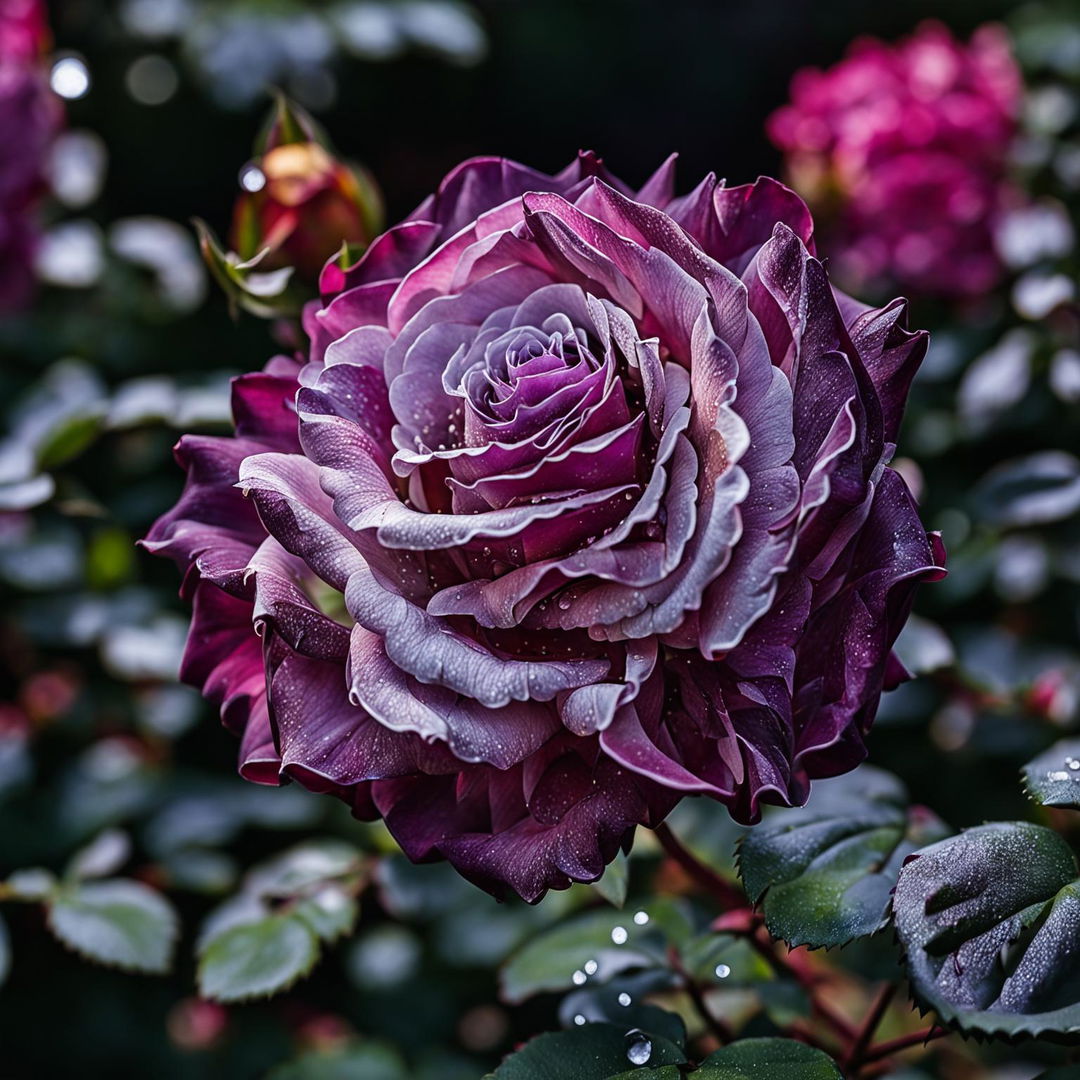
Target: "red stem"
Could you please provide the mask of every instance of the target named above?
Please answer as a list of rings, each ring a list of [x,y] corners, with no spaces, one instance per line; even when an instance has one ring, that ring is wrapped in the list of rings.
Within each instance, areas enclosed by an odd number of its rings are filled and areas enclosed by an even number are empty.
[[[950,1034],[949,1030],[936,1026],[925,1030],[896,1038],[873,1047],[862,1056],[865,1063],[870,1063],[882,1060],[914,1046],[927,1043]]]
[[[844,1071],[856,1071],[868,1049],[874,1034],[881,1022],[892,1000],[897,988],[895,983],[886,983],[879,991],[842,1064]]]
[[[655,827],[654,832],[666,854],[676,862],[687,874],[693,880],[707,891],[724,910],[749,906],[742,890],[726,881],[685,849],[667,825],[663,823]]]
[[[685,968],[678,953],[674,948],[669,948],[669,961],[672,968],[681,978],[685,989],[700,1016],[713,1036],[723,1045],[733,1041],[734,1033],[727,1023],[713,1014],[709,1008],[699,984]]]

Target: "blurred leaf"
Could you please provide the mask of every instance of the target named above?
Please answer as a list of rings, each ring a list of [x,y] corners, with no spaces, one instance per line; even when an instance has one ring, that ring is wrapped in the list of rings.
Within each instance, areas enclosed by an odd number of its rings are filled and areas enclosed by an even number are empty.
[[[116,872],[131,855],[131,842],[128,834],[121,830],[113,828],[103,831],[88,845],[76,853],[66,869],[66,876],[75,879],[100,878]]]
[[[588,1024],[566,1031],[543,1034],[529,1041],[522,1049],[508,1057],[491,1075],[492,1080],[605,1080],[626,1072],[627,1065],[648,1065],[653,1067],[682,1064],[686,1060],[681,1048],[663,1037],[645,1033],[628,1033],[624,1027],[607,1024]]]
[[[774,811],[742,840],[739,853],[740,868],[749,898],[761,907],[770,933],[792,945],[835,946],[875,932],[888,923],[890,893],[904,859],[919,846],[947,835],[949,829],[926,808],[907,808],[907,791],[896,777],[865,765],[854,773],[819,786],[806,808]]]
[[[987,824],[920,850],[901,870],[894,897],[894,918],[915,1000],[963,1030],[1010,1037],[1018,1035],[1080,1037],[1080,951],[1075,947],[1080,920],[1080,886],[1075,859],[1067,843],[1054,831],[1025,822]]]
[[[410,1074],[405,1062],[398,1051],[390,1045],[372,1040],[355,1039],[343,1046],[324,1050],[315,1049],[304,1053],[294,1060],[274,1068],[268,1075],[267,1080],[410,1080]]]
[[[894,650],[906,669],[913,675],[924,674],[951,666],[955,663],[956,655],[952,644],[945,632],[937,624],[913,614],[908,620],[895,643]]]
[[[135,548],[133,539],[125,530],[118,528],[108,528],[97,532],[92,538],[87,548],[86,565],[87,583],[91,588],[105,590],[119,586],[133,577],[135,568]]]
[[[15,871],[4,882],[5,888],[17,899],[30,901],[44,899],[55,889],[57,882],[55,875],[47,869],[34,867]]]
[[[682,962],[689,973],[704,984],[718,980],[726,986],[757,986],[776,977],[774,970],[767,960],[743,937],[735,937],[729,934],[709,931],[694,938],[681,950]]]
[[[246,888],[257,895],[278,897],[295,896],[329,881],[354,876],[363,868],[361,853],[352,845],[342,841],[313,839],[305,842],[261,864],[249,873]]]
[[[53,469],[75,458],[91,444],[101,428],[104,416],[98,411],[89,414],[64,417],[39,445],[37,453],[38,465],[43,470]]]
[[[352,930],[359,910],[355,897],[362,884],[362,856],[352,845],[336,840],[310,840],[257,866],[248,873],[240,892],[213,911],[202,927],[197,945],[199,985],[204,995],[223,1001],[270,995],[284,989],[312,969],[320,953],[320,940],[333,941]]]
[[[654,970],[618,977],[604,985],[586,985],[566,996],[559,1006],[559,1021],[566,1027],[579,1026],[583,1023],[609,1023],[625,1030],[638,1029],[661,1036],[680,1046],[686,1043],[686,1026],[681,1016],[644,1001],[648,995],[667,991],[679,985],[679,979],[670,970]]]
[[[611,904],[615,907],[621,909],[625,903],[629,882],[629,861],[625,853],[620,851],[612,862],[608,865],[600,879],[592,884],[593,888]]]
[[[286,914],[268,916],[259,920],[229,927],[202,943],[198,967],[198,982],[201,995],[219,1001],[237,1001],[271,995],[286,988],[311,971],[319,955],[318,940],[313,930],[301,919]]]
[[[786,1028],[797,1020],[807,1017],[812,1011],[811,1001],[807,990],[793,981],[784,979],[761,982],[756,988],[758,996],[767,1016],[777,1027]]]
[[[822,1051],[791,1039],[774,1038],[741,1039],[715,1052],[703,1061],[698,1069],[689,1074],[697,1080],[798,1080],[843,1080],[835,1062]]]
[[[684,847],[700,861],[719,873],[735,877],[735,853],[738,842],[748,829],[733,820],[727,808],[713,799],[695,797],[683,799],[667,818],[666,823]]]
[[[590,966],[598,981],[604,981],[616,973],[629,968],[650,966],[660,961],[653,951],[642,951],[628,941],[631,930],[640,931],[626,916],[610,909],[601,909],[579,916],[539,934],[513,955],[500,971],[500,993],[505,1001],[514,1005],[539,992],[566,989],[583,982]],[[623,939],[625,943],[617,944],[615,939]]]
[[[1059,742],[1024,766],[1022,772],[1024,788],[1032,800],[1041,805],[1074,809],[1080,809],[1080,739],[1071,739]]]
[[[336,885],[325,885],[312,895],[300,901],[293,910],[298,917],[302,918],[323,941],[330,943],[350,933],[354,928],[359,911],[359,906],[355,898]]]
[[[48,923],[55,935],[72,949],[89,959],[128,970],[161,973],[169,970],[173,949],[179,928],[176,912],[163,896],[139,882],[122,879],[63,886],[49,902]]]
[[[987,520],[1002,527],[1024,527],[1055,522],[1073,516],[1080,508],[1080,460],[1067,452],[1053,450],[1036,453],[1003,464],[990,471],[977,485],[974,494],[976,507]]]

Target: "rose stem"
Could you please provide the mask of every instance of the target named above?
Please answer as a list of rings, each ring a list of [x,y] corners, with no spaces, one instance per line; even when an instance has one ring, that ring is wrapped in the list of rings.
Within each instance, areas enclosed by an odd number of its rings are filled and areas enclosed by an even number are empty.
[[[684,848],[667,825],[663,823],[655,827],[654,832],[666,854],[671,858],[698,884],[708,891],[724,910],[729,910],[748,906],[746,898],[741,889],[730,884],[697,859]]]
[[[880,989],[851,1047],[842,1064],[842,1068],[853,1072],[857,1070],[869,1046],[874,1034],[881,1022],[892,1000],[897,988],[894,983],[886,983]]]
[[[865,1053],[863,1060],[867,1064],[888,1058],[908,1048],[932,1041],[950,1034],[949,1030],[935,1025],[930,1028],[885,1042],[871,1048]]]

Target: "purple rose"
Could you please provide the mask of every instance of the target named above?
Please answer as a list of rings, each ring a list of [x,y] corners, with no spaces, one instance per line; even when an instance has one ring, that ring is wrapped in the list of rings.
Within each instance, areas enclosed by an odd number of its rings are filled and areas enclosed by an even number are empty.
[[[1002,270],[992,242],[995,225],[1016,196],[1006,178],[1009,147],[1016,132],[1023,87],[1003,30],[984,25],[967,45],[956,41],[944,26],[930,21],[893,47],[874,39],[858,39],[844,59],[825,72],[805,68],[792,79],[791,102],[774,113],[767,124],[771,139],[785,154],[789,177],[815,208],[836,212],[830,249],[844,278],[861,286],[888,286],[894,283],[917,292],[950,297],[978,296],[996,283]]]
[[[410,218],[378,238],[352,269],[324,272],[324,297],[305,312],[312,353],[304,365],[282,358],[234,383],[235,438],[185,437],[177,449],[189,479],[178,505],[155,524],[146,543],[184,566],[195,615],[182,674],[220,705],[225,723],[242,736],[241,773],[267,784],[290,778],[346,799],[360,817],[380,816],[412,859],[446,858],[483,888],[536,900],[548,889],[597,878],[638,824],[656,825],[685,793],[711,795],[751,822],[764,802],[802,803],[813,778],[844,772],[860,761],[881,690],[905,674],[890,652],[919,580],[941,576],[942,550],[925,532],[903,480],[887,467],[910,380],[926,348],[925,334],[906,331],[902,301],[874,311],[833,292],[812,247],[810,214],[795,195],[771,179],[729,190],[709,175],[690,195],[674,197],[670,160],[635,194],[587,154],[554,178],[496,158],[463,163]]]

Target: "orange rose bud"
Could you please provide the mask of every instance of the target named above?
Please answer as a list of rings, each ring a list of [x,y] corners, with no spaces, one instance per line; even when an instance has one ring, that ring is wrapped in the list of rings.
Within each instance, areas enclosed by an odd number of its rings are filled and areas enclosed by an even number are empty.
[[[293,266],[300,279],[316,282],[325,263],[345,245],[363,250],[378,231],[381,218],[381,199],[375,183],[365,172],[338,161],[316,137],[313,123],[291,105],[281,101],[278,114],[267,135],[265,150],[241,171],[242,193],[235,206],[230,242],[236,253],[246,261],[264,251],[268,252],[258,265],[261,271]]]

